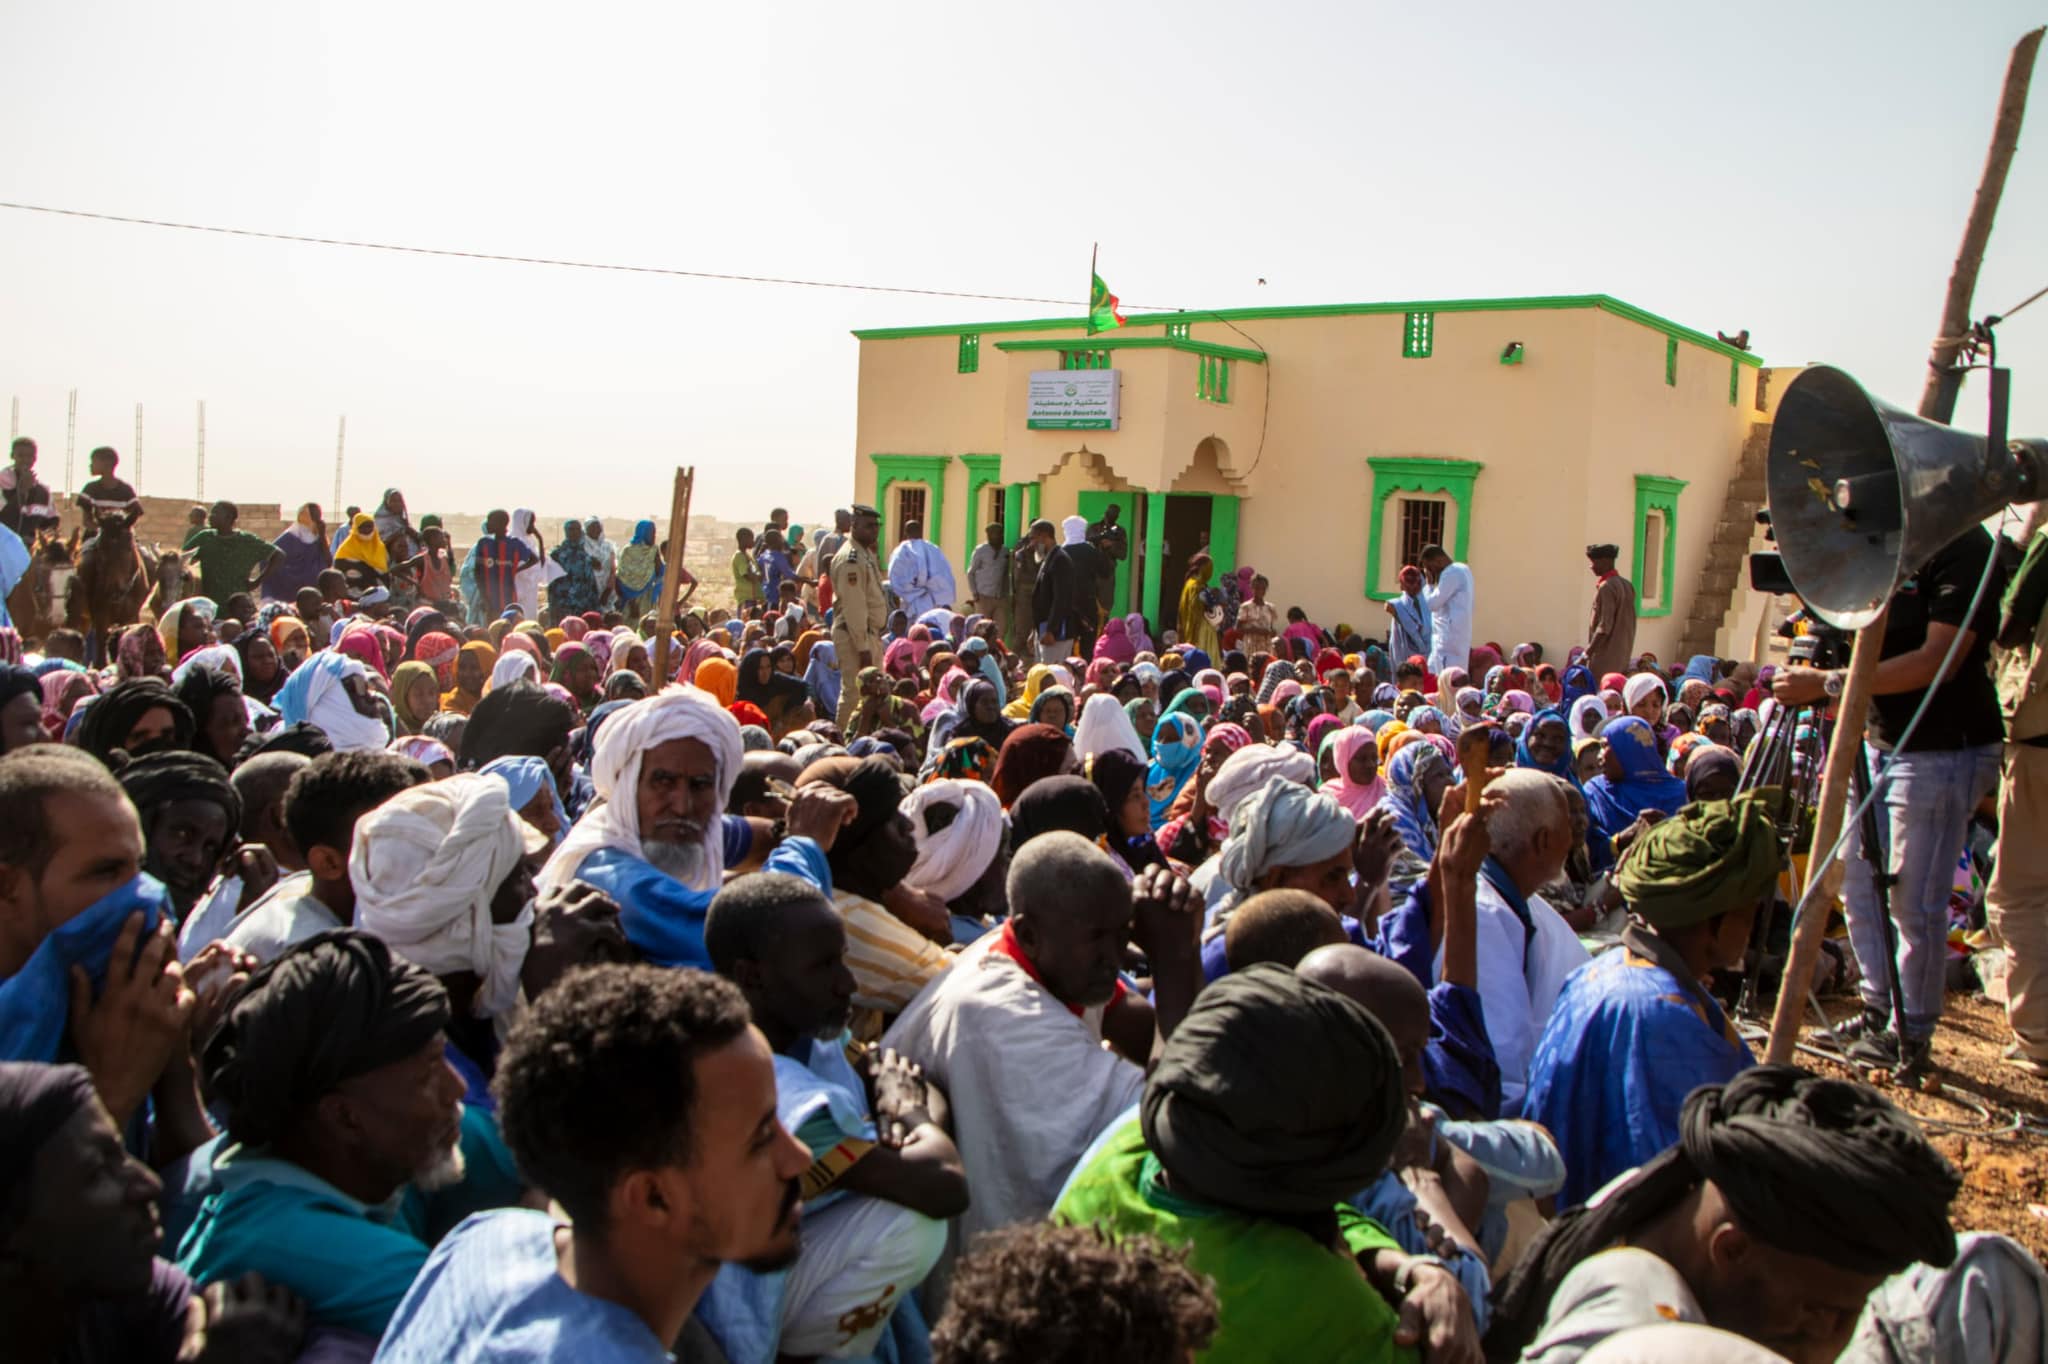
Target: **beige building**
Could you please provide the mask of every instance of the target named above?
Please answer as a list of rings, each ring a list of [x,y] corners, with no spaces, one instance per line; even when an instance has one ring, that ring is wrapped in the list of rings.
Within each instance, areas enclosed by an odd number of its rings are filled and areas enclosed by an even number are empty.
[[[1119,574],[1118,605],[1172,625],[1187,556],[1205,542],[1220,570],[1249,563],[1271,579],[1273,601],[1303,607],[1315,622],[1382,636],[1399,568],[1434,541],[1471,565],[1476,581],[1475,641],[1540,641],[1552,658],[1584,638],[1594,589],[1583,546],[1612,540],[1640,597],[1639,651],[1751,653],[1766,611],[1738,584],[1762,491],[1771,397],[1786,381],[1747,352],[1604,295],[1262,308],[1133,316],[1125,328],[1090,336],[1080,318],[860,330],[856,496],[883,511],[885,557],[905,519],[919,518],[959,570],[992,521],[1012,544],[1028,521],[1121,507],[1133,554]]]

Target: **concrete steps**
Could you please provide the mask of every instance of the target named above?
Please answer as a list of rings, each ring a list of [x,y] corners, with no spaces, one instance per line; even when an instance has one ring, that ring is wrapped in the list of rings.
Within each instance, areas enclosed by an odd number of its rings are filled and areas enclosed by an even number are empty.
[[[1747,557],[1757,528],[1755,517],[1767,504],[1766,464],[1772,427],[1767,423],[1758,423],[1747,435],[1735,475],[1730,481],[1681,638],[1680,658],[1717,653],[1716,640],[1747,581]]]

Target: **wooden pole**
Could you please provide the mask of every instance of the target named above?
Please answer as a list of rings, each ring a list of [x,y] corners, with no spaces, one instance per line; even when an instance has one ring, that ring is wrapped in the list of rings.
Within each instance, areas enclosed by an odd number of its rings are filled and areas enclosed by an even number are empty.
[[[1986,164],[1951,278],[1919,415],[1946,423],[1952,418],[1962,375],[1952,367],[1968,328],[1975,284],[2020,130],[2027,89],[2042,35],[2038,28],[2022,37],[2012,54]],[[1853,769],[1867,717],[1870,688],[1881,652],[1888,613],[1883,611],[1857,634],[1820,793],[1812,848],[1814,856],[1824,856],[1837,842],[1843,826]],[[1822,871],[1820,885],[1806,896],[1806,912],[1797,920],[1777,999],[1765,1060],[1774,1064],[1791,1062],[1828,919],[1824,906],[1837,894],[1843,877],[1843,861],[1838,858]]]
[[[677,469],[674,484],[663,585],[659,595],[653,660],[658,689],[666,685],[669,677],[668,656],[671,650],[676,600],[680,590],[680,582],[690,503],[694,481],[694,466]]]

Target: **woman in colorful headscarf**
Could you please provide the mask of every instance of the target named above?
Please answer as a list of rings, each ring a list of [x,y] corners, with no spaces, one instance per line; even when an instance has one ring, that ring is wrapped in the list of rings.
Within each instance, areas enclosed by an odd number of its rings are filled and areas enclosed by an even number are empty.
[[[379,678],[387,678],[384,655],[380,641],[372,630],[360,626],[343,631],[333,646],[333,651],[356,659]]]
[[[1213,561],[1207,553],[1197,552],[1188,562],[1185,577],[1179,599],[1177,623],[1180,644],[1191,644],[1207,653],[1221,652],[1216,630],[1207,613],[1215,597],[1210,585],[1214,569]]]
[[[636,523],[629,543],[620,548],[615,573],[622,612],[633,620],[655,608],[658,602],[664,567],[655,542],[655,523],[651,520],[641,520]]]
[[[288,674],[280,659],[268,633],[261,630],[248,630],[239,635],[231,646],[239,657],[243,693],[246,698],[268,705],[271,699],[282,686]]]
[[[1363,819],[1376,807],[1386,790],[1386,783],[1380,772],[1377,749],[1372,731],[1355,724],[1338,728],[1324,738],[1318,752],[1320,767],[1323,756],[1328,754],[1337,776],[1321,784],[1321,793],[1337,801],[1356,819]]]
[[[574,701],[579,713],[586,716],[601,702],[600,687],[603,674],[594,656],[584,643],[569,640],[558,650],[548,679],[566,688]]]
[[[1069,772],[1072,759],[1072,742],[1065,733],[1050,726],[1027,723],[1012,731],[1001,747],[989,783],[1007,810],[1033,783]]]
[[[293,601],[300,590],[317,586],[319,574],[331,567],[333,561],[328,534],[318,505],[310,502],[299,506],[295,521],[273,541],[282,556],[271,564],[260,583],[261,594],[266,600]]]
[[[441,696],[434,671],[430,666],[417,660],[402,662],[391,677],[390,692],[393,709],[402,735],[415,735],[421,733],[427,721],[440,710]]]
[[[374,519],[369,513],[358,513],[351,523],[350,531],[334,552],[334,565],[348,577],[351,591],[358,594],[384,582],[389,574],[389,555],[383,539],[377,534]]]
[[[1667,772],[1649,723],[1636,715],[1629,715],[1610,721],[1601,732],[1605,745],[1602,774],[1586,784],[1585,790],[1591,822],[1611,838],[1626,830],[1646,810],[1656,810],[1670,816],[1688,803],[1683,782]]]
[[[1134,662],[1138,651],[1131,640],[1127,620],[1112,615],[1105,623],[1095,642],[1093,654],[1097,660],[1106,660],[1127,665]]]
[[[1452,770],[1440,750],[1427,742],[1415,741],[1402,748],[1385,764],[1384,791],[1377,807],[1390,811],[1402,845],[1389,872],[1389,884],[1396,902],[1427,876],[1439,842],[1437,814],[1444,793],[1452,784]]]
[[[578,615],[597,606],[599,595],[597,576],[598,563],[584,537],[583,523],[572,519],[565,522],[561,538],[549,557],[562,572],[547,585],[548,602],[559,620],[565,615]]]
[[[1161,715],[1153,731],[1151,747],[1152,757],[1148,770],[1146,787],[1150,805],[1150,817],[1155,832],[1165,823],[1174,801],[1201,763],[1201,725],[1191,717],[1181,714]]]
[[[1412,564],[1403,566],[1399,574],[1399,592],[1385,604],[1392,621],[1390,651],[1394,657],[1404,659],[1418,654],[1428,658],[1433,648],[1432,616],[1425,599],[1426,584],[1422,571]]]
[[[1343,722],[1335,715],[1327,712],[1313,716],[1302,730],[1302,746],[1305,752],[1320,757],[1326,738],[1343,727]],[[1323,780],[1323,776],[1319,760],[1317,781]]]
[[[1042,688],[1028,713],[1027,723],[1049,725],[1072,737],[1075,714],[1074,693],[1066,687],[1054,685]]]
[[[1142,613],[1132,612],[1123,617],[1126,628],[1126,633],[1135,655],[1153,651],[1155,645],[1148,632],[1146,619]]]
[[[1012,719],[1027,720],[1038,696],[1047,686],[1056,685],[1056,676],[1051,666],[1046,664],[1036,664],[1029,669],[1023,686],[1004,708],[1004,715]]]
[[[61,741],[72,713],[80,701],[97,694],[97,687],[91,673],[67,670],[48,673],[41,679],[42,709],[42,722],[45,734],[53,741]]]
[[[216,604],[206,597],[188,597],[171,606],[158,619],[157,630],[166,659],[173,662],[180,661],[189,654],[214,642],[212,623],[217,614]]]
[[[461,647],[452,635],[435,630],[421,637],[414,651],[415,660],[427,664],[434,671],[438,684],[444,692],[452,688],[457,657]]]
[[[971,736],[954,738],[940,750],[934,763],[928,767],[923,779],[926,783],[941,780],[976,780],[988,785],[993,777],[997,758],[997,750],[983,739]]]
[[[442,694],[440,709],[467,717],[481,699],[484,688],[495,667],[498,653],[488,642],[470,641],[463,644],[458,652],[453,689]]]

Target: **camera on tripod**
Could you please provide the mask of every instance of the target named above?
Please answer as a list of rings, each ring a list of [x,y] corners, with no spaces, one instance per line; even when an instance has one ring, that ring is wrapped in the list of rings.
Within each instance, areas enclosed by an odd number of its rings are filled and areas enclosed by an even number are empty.
[[[1777,627],[1777,635],[1788,640],[1788,665],[1832,669],[1847,667],[1854,635],[1821,619],[1801,597],[1801,608]],[[1774,550],[1753,552],[1749,557],[1750,587],[1757,592],[1799,596],[1780,553]],[[1765,527],[1766,537],[1776,542],[1769,509],[1756,513],[1757,523]]]

